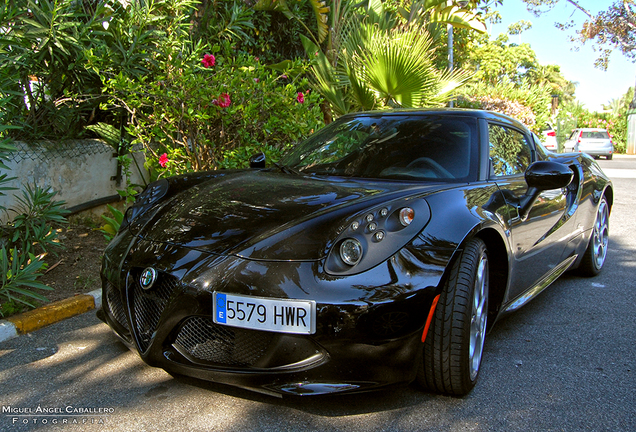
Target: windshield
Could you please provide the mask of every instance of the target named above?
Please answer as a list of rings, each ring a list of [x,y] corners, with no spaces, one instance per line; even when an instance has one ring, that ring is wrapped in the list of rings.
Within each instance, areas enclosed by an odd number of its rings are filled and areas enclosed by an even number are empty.
[[[303,173],[309,174],[388,179],[466,181],[471,171],[471,153],[477,140],[477,122],[473,118],[454,115],[391,115],[383,116],[347,118],[334,122],[306,140],[281,159],[280,163]]]

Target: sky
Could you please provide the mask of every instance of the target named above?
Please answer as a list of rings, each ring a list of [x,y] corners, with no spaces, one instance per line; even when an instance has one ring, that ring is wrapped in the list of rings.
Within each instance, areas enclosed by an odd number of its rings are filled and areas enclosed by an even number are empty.
[[[612,99],[617,99],[624,95],[630,86],[634,86],[636,78],[636,63],[632,63],[618,50],[614,50],[610,58],[608,70],[604,71],[593,66],[598,54],[593,49],[593,44],[589,41],[583,46],[570,41],[569,36],[575,35],[575,30],[585,21],[586,16],[564,0],[560,0],[558,4],[549,12],[537,17],[527,10],[526,5],[522,0],[504,0],[503,5],[497,7],[502,17],[502,22],[488,27],[492,39],[505,32],[510,24],[523,20],[531,22],[533,27],[518,36],[510,36],[510,42],[530,44],[537,56],[539,63],[543,65],[554,64],[559,65],[565,78],[578,83],[575,94],[576,98],[590,111],[602,111],[602,104],[607,104]],[[606,9],[612,4],[614,0],[578,0],[580,4],[593,14]],[[564,32],[554,26],[555,22],[568,22],[573,19],[577,26]],[[579,51],[574,50],[579,45]]]

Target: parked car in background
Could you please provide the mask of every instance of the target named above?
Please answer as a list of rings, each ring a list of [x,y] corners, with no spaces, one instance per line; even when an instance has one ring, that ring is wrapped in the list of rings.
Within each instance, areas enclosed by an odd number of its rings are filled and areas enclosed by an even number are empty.
[[[558,152],[558,144],[556,136],[556,132],[550,124],[546,124],[542,133],[542,143],[546,149],[554,152]]]
[[[606,129],[596,128],[578,128],[573,131],[564,145],[565,151],[570,151],[588,154],[596,158],[602,156],[611,161],[614,152],[613,143]]]

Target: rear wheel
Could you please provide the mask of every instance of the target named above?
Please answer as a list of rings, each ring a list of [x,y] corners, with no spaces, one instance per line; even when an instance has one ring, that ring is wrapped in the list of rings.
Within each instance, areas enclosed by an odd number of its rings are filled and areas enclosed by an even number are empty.
[[[595,276],[599,274],[603,266],[606,259],[609,240],[609,206],[605,197],[603,197],[598,207],[596,218],[590,239],[579,268],[579,273],[585,276]]]
[[[607,161],[608,160],[612,160],[613,156],[611,153],[610,155],[606,156]]]
[[[465,248],[461,256],[452,267],[450,276],[439,299],[423,348],[423,360],[419,367],[417,379],[418,383],[428,389],[436,392],[459,396],[467,394],[475,385],[480,369],[486,333],[488,311],[489,277],[488,255],[485,243],[480,239],[473,239]]]

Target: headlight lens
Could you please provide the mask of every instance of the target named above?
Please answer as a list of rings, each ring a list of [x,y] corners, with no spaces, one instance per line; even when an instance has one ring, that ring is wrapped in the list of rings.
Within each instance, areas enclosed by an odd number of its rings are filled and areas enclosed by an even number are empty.
[[[361,260],[363,251],[361,243],[355,239],[350,238],[343,241],[340,247],[340,254],[343,261],[347,264],[351,266],[355,266]]]

